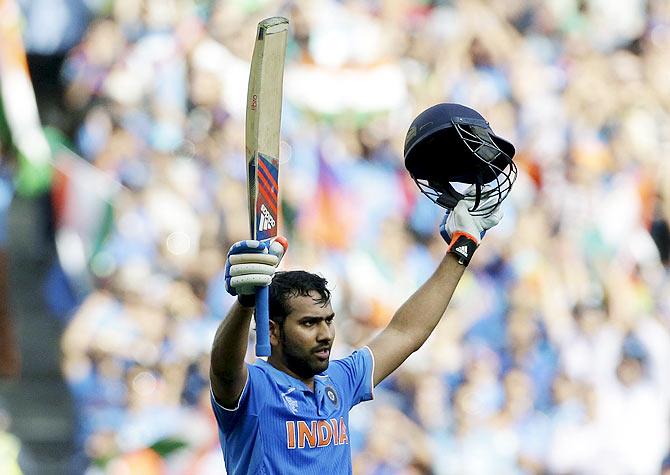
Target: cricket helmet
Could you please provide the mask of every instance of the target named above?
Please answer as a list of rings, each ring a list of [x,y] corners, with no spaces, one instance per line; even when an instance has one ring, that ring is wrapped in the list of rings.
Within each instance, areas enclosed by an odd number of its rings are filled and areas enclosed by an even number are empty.
[[[507,197],[517,176],[517,168],[512,159],[516,150],[511,143],[494,134],[488,122],[475,110],[457,103],[441,103],[429,108],[417,116],[411,124],[406,136],[404,151],[405,166],[421,191],[435,203],[447,209],[453,209],[464,196],[461,192],[468,188],[475,191],[474,205],[470,210],[473,215],[488,216]]]

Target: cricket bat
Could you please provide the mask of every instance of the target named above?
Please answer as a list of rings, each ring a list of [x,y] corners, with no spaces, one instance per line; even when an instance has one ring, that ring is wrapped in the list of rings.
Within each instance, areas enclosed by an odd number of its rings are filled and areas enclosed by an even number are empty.
[[[279,153],[283,76],[288,30],[288,19],[281,17],[273,17],[261,21],[258,25],[249,78],[246,115],[246,145],[248,207],[251,238],[270,244],[270,240],[277,236],[278,219],[279,163]],[[270,356],[269,328],[268,287],[259,287],[256,293],[255,317],[256,321],[256,356]]]

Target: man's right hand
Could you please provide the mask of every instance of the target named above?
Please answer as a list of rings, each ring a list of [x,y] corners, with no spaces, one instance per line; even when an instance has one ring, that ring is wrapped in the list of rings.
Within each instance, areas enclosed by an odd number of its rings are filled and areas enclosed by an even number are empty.
[[[280,236],[272,240],[269,247],[267,243],[255,240],[246,240],[237,242],[231,246],[227,257],[225,271],[225,283],[227,292],[234,296],[238,296],[245,306],[253,305],[253,299],[241,297],[254,295],[257,288],[269,285],[276,269],[288,247],[288,243],[286,239]]]

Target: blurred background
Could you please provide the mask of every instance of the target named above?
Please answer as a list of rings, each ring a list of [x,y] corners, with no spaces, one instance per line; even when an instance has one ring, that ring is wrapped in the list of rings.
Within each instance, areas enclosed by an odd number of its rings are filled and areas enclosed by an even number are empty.
[[[248,68],[257,21],[280,13],[292,22],[285,76],[281,161],[282,229],[291,245],[282,267],[319,272],[330,281],[337,318],[336,357],[362,345],[387,323],[396,308],[429,276],[447,248],[436,231],[442,212],[418,191],[403,167],[402,146],[408,125],[419,112],[438,102],[460,102],[481,111],[497,133],[516,143],[519,178],[504,206],[505,220],[486,236],[439,327],[426,345],[376,390],[375,401],[356,407],[351,418],[351,443],[356,474],[670,474],[670,3],[664,0],[226,0],[0,0],[0,474],[225,474],[208,397],[208,356],[214,332],[232,302],[223,287],[222,268],[229,245],[248,236],[243,144]]]

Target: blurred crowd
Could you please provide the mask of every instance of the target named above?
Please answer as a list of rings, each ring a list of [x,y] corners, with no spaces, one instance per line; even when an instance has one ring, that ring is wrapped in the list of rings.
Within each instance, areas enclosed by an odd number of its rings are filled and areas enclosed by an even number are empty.
[[[79,441],[89,473],[225,473],[208,398],[208,356],[213,334],[233,300],[223,289],[222,268],[229,245],[248,236],[243,135],[247,77],[256,22],[277,12],[291,21],[285,81],[281,158],[282,230],[291,244],[283,266],[319,272],[331,282],[337,326],[336,356],[344,356],[370,339],[432,271],[447,248],[436,231],[442,211],[421,195],[403,168],[402,147],[407,127],[417,113],[438,102],[460,102],[480,111],[496,131],[516,144],[519,178],[504,206],[504,221],[486,236],[441,323],[427,344],[376,390],[375,401],[355,408],[350,422],[355,474],[659,474],[670,449],[670,270],[670,3],[661,0],[429,1],[297,0],[293,1],[115,0],[89,27],[82,41],[69,52],[63,70],[69,113],[83,117],[73,140],[77,153],[120,185],[110,199],[114,218],[89,261],[95,285],[71,315],[62,342],[63,368],[79,409]],[[450,160],[447,149],[435,161]]]

